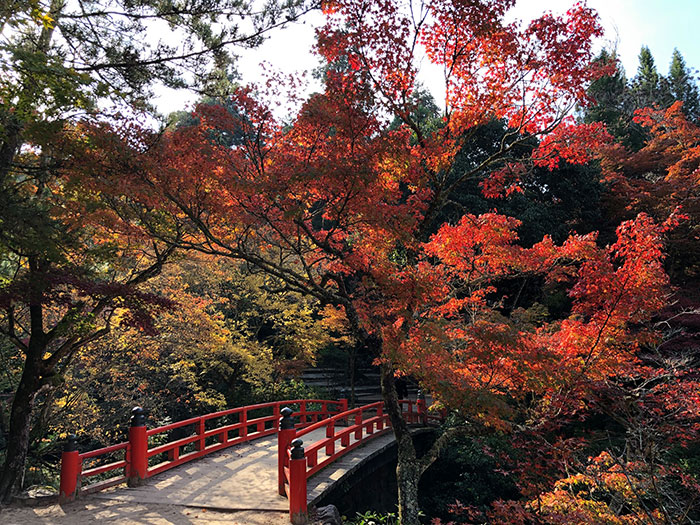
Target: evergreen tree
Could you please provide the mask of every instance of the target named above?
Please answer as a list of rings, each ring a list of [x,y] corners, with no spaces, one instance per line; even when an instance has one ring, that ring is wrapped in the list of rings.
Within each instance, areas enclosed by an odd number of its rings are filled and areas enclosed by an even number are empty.
[[[651,97],[655,95],[658,89],[660,78],[652,55],[648,46],[642,46],[639,56],[639,64],[637,74],[635,81],[640,91]]]
[[[637,74],[631,84],[631,92],[634,104],[636,109],[647,107],[659,106],[664,107],[670,106],[672,98],[669,80],[658,73],[653,56],[647,46],[642,46],[639,56],[639,64]]]
[[[604,49],[595,60],[595,64],[604,66],[615,65],[615,70],[613,74],[602,76],[591,83],[587,92],[594,102],[583,110],[581,117],[584,123],[604,122],[608,130],[621,144],[634,151],[641,149],[645,145],[646,135],[642,128],[633,121],[635,110],[646,106],[648,99],[640,95],[646,89],[650,89],[648,84],[659,86],[659,79],[651,55],[644,52],[643,65],[640,65],[640,71],[632,81],[627,80],[624,70],[619,62],[616,52]],[[656,88],[651,88],[652,92],[656,92]]]
[[[592,82],[588,89],[588,95],[593,99],[594,103],[585,109],[582,118],[585,123],[600,122],[605,123],[610,133],[618,139],[622,139],[626,136],[630,118],[629,109],[626,103],[627,82],[624,71],[619,63],[615,52],[603,49],[595,60],[596,65],[606,66],[615,64],[616,68],[614,74],[601,77]]]
[[[673,100],[679,100],[683,102],[683,110],[688,119],[695,122],[700,121],[700,96],[697,85],[691,75],[680,52],[676,49],[674,49],[670,66],[668,79]]]
[[[669,107],[673,100],[668,79],[659,74],[653,57],[648,46],[642,46],[639,56],[639,63],[637,74],[628,85],[627,103],[630,107],[629,116],[628,133],[623,142],[626,146],[636,151],[644,147],[648,137],[645,131],[638,125],[632,121],[635,110],[650,107]]]

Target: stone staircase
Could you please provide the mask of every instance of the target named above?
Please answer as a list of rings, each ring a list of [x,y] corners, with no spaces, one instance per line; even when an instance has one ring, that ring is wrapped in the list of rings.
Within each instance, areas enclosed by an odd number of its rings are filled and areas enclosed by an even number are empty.
[[[350,390],[349,372],[346,368],[336,367],[316,367],[305,369],[302,373],[301,378],[307,385],[326,392],[329,398],[334,399],[340,398],[345,390],[349,400]],[[380,375],[377,367],[359,367],[355,373],[355,404],[362,405],[375,402],[381,400]],[[418,388],[417,384],[409,379],[407,383],[408,397],[412,399],[416,397]]]

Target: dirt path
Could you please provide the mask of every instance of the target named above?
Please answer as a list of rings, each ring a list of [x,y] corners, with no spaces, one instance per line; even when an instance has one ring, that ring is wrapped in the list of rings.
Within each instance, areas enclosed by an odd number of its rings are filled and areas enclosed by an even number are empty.
[[[221,512],[208,509],[195,508],[169,504],[143,504],[125,501],[105,500],[87,497],[79,501],[64,506],[54,505],[46,507],[7,507],[0,509],[0,523],[5,525],[77,525],[99,523],[165,525],[215,524],[246,525],[289,525],[289,516],[287,512],[261,512],[257,511]]]

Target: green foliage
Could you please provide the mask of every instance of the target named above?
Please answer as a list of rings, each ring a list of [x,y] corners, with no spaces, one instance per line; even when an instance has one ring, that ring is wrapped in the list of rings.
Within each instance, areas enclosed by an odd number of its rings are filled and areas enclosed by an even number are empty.
[[[313,387],[307,385],[302,381],[294,379],[289,379],[259,384],[254,387],[251,396],[251,403],[258,403],[272,401],[291,399],[324,399],[324,393]]]
[[[613,52],[603,49],[594,62],[600,66],[615,67],[614,73],[610,75],[605,75],[593,81],[586,92],[595,101],[583,111],[582,120],[586,123],[601,122],[605,123],[609,133],[618,138],[625,144],[631,144],[637,137],[641,137],[641,129],[632,120],[634,108],[628,95],[627,80],[624,72],[618,61],[618,57]]]
[[[700,117],[700,97],[697,84],[679,51],[675,49],[672,56],[668,76],[664,76],[659,73],[652,54],[647,46],[642,46],[640,53],[637,74],[628,81],[614,51],[603,50],[595,60],[600,65],[615,66],[614,72],[599,78],[592,82],[588,88],[588,93],[595,102],[583,110],[581,117],[585,123],[598,122],[605,123],[609,132],[621,143],[628,148],[637,151],[643,148],[649,138],[647,134],[641,126],[633,121],[635,111],[647,107],[660,107],[664,109],[670,107],[676,100],[683,101],[683,111],[690,121],[697,122]]]
[[[635,88],[641,96],[646,97],[648,101],[652,101],[656,99],[658,88],[659,90],[660,77],[657,71],[654,59],[648,47],[642,46],[639,56],[639,64],[637,74],[634,80],[635,84]]]
[[[440,109],[437,105],[434,98],[430,92],[421,85],[410,95],[410,106],[411,110],[408,115],[404,115],[405,119],[413,124],[415,128],[414,130],[413,143],[418,139],[415,130],[419,130],[425,135],[433,133],[443,125],[440,115]],[[390,126],[390,129],[398,129],[405,120],[396,115]]]
[[[450,445],[424,475],[419,486],[419,497],[421,506],[431,518],[438,517],[445,520],[452,519],[452,507],[456,501],[468,506],[484,507],[499,499],[516,499],[520,496],[515,480],[503,472],[504,464],[501,458],[509,449],[509,436],[495,434],[484,438],[462,438]]]
[[[76,428],[82,428],[96,437],[125,421],[124,416],[133,405],[145,406],[158,419],[168,418],[174,421],[225,408],[279,399],[315,396],[316,392],[288,376],[313,361],[317,347],[325,341],[319,319],[314,321],[312,304],[294,295],[273,295],[263,292],[259,275],[250,275],[235,266],[203,258],[180,260],[152,282],[152,289],[179,302],[179,308],[161,313],[158,318],[158,334],[146,336],[138,330],[124,329],[115,332],[80,359],[73,373],[65,400],[80,393],[87,394],[81,402],[83,413],[92,414],[90,423],[75,418],[79,410],[72,409],[67,416]]]
[[[371,511],[367,511],[363,513],[357,513],[355,518],[347,523],[350,525],[399,525],[397,513],[392,513],[382,514]]]
[[[697,123],[700,121],[700,95],[698,87],[685,63],[684,59],[678,50],[674,49],[670,66],[668,79],[670,84],[670,89],[673,100],[679,100],[683,102],[683,112],[690,121]]]
[[[460,183],[450,196],[444,212],[435,222],[455,222],[465,213],[482,214],[496,209],[499,213],[519,219],[523,224],[518,228],[519,242],[526,247],[542,240],[545,235],[550,235],[554,241],[560,243],[572,232],[583,234],[601,227],[600,196],[603,188],[599,181],[601,171],[594,165],[575,165],[564,163],[553,171],[545,168],[532,168],[521,184],[523,190],[501,199],[485,198],[480,185],[482,175]],[[506,130],[501,122],[492,121],[464,139],[462,148],[450,169],[450,176],[457,178],[460,174],[471,170],[500,147],[499,139]],[[524,158],[535,145],[534,139],[530,144],[521,145],[512,152],[512,156]]]

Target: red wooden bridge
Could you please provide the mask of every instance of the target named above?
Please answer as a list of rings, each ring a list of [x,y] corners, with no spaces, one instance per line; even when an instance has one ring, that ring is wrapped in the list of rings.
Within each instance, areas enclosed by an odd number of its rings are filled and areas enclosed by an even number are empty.
[[[327,483],[321,470],[358,448],[390,431],[391,424],[381,401],[348,410],[347,400],[306,399],[281,401],[234,408],[205,415],[150,429],[146,425],[146,415],[140,407],[133,409],[128,441],[88,452],[78,452],[75,436],[69,436],[61,461],[60,502],[69,502],[81,495],[98,492],[126,482],[132,489],[115,493],[108,497],[142,501],[164,502],[188,500],[199,506],[209,503],[215,508],[231,508],[231,500],[243,510],[288,508],[291,522],[297,524],[307,523],[310,482],[316,493]],[[201,472],[191,471],[150,487],[144,486],[147,479],[184,464],[237,445],[240,453],[224,460],[216,459]],[[428,412],[424,399],[400,401],[404,418],[410,424],[433,425],[444,418],[444,413]],[[193,489],[193,477],[203,477],[200,489]],[[174,495],[174,500],[168,500],[165,485]]]

